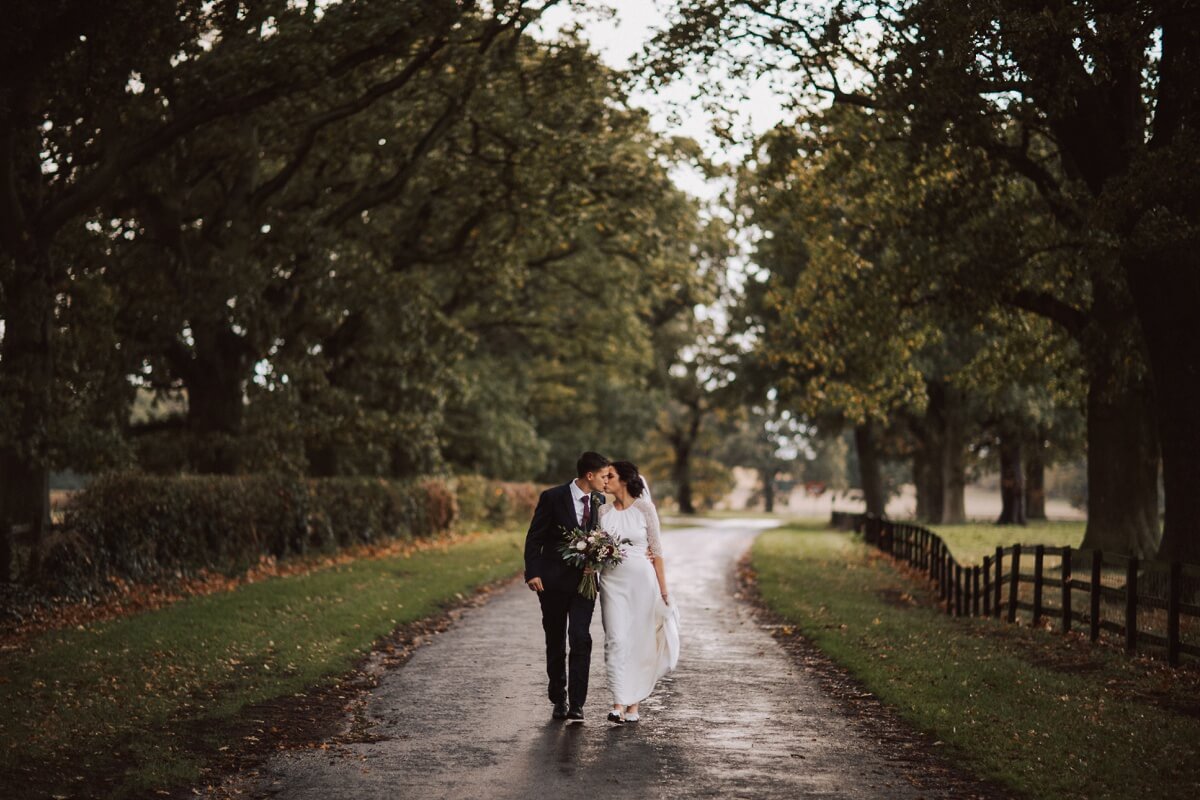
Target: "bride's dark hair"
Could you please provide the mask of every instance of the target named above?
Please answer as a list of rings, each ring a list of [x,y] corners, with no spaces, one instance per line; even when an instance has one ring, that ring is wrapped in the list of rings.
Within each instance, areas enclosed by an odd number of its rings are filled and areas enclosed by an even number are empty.
[[[627,491],[635,499],[641,496],[645,490],[645,484],[641,477],[636,465],[628,461],[614,461],[611,465],[615,470],[620,480],[625,483]]]

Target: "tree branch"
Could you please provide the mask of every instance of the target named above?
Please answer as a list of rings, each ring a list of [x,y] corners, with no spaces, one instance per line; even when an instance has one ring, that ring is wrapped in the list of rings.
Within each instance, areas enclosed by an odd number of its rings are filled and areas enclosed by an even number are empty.
[[[320,132],[327,126],[355,115],[369,108],[375,101],[404,87],[446,46],[447,40],[441,35],[431,40],[429,44],[419,55],[412,59],[398,75],[374,86],[353,100],[328,110],[309,121],[300,144],[287,164],[274,176],[255,191],[251,200],[252,206],[257,207],[268,197],[284,188],[304,164],[313,147]]]
[[[1049,294],[1027,290],[1018,290],[1009,296],[1009,304],[1016,308],[1028,311],[1050,320],[1061,326],[1073,336],[1078,337],[1083,333],[1090,319],[1087,313],[1068,304]]]

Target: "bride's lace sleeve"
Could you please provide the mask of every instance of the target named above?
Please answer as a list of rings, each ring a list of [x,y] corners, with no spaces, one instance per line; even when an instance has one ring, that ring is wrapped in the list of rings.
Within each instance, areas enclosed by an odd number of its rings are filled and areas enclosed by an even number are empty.
[[[660,523],[656,508],[653,503],[643,496],[636,501],[635,505],[640,509],[646,520],[648,548],[655,557],[663,557]]]

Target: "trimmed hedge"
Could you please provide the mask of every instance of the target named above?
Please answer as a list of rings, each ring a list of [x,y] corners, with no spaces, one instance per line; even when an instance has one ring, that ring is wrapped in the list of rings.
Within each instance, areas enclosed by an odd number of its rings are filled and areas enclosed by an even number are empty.
[[[543,487],[530,483],[497,482],[478,476],[462,476],[457,479],[455,489],[458,503],[460,518],[467,523],[498,526],[521,525],[527,524],[531,518]]]
[[[63,525],[45,541],[39,573],[41,590],[58,594],[90,594],[102,588],[108,576],[137,581],[153,581],[207,569],[236,574],[269,555],[280,559],[312,552],[332,552],[347,546],[398,539],[412,540],[429,538],[451,530],[459,520],[460,502],[455,489],[467,492],[468,523],[512,524],[531,515],[539,490],[531,484],[499,484],[475,477],[457,480],[457,488],[436,477],[404,482],[370,478],[301,479],[274,475],[228,476],[159,476],[136,473],[101,475],[70,500]]]

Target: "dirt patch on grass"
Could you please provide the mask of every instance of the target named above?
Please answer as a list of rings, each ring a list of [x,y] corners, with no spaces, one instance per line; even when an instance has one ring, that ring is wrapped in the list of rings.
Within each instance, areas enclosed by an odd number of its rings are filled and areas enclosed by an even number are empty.
[[[868,733],[888,760],[901,764],[907,780],[915,787],[936,786],[943,791],[948,789],[964,800],[997,800],[1015,797],[1012,793],[993,783],[981,780],[949,762],[941,742],[914,729],[891,708],[882,702],[849,672],[832,661],[796,628],[766,606],[758,590],[757,577],[750,565],[748,553],[738,565],[738,596],[753,607],[759,621],[772,629],[772,634],[806,672],[817,677],[824,691],[837,700],[845,717]],[[880,591],[880,597],[890,604],[908,607],[918,605],[918,600],[900,589],[889,588]]]
[[[915,597],[909,592],[897,587],[886,587],[877,591],[877,597],[886,604],[893,607],[907,609],[917,607],[918,603]]]

